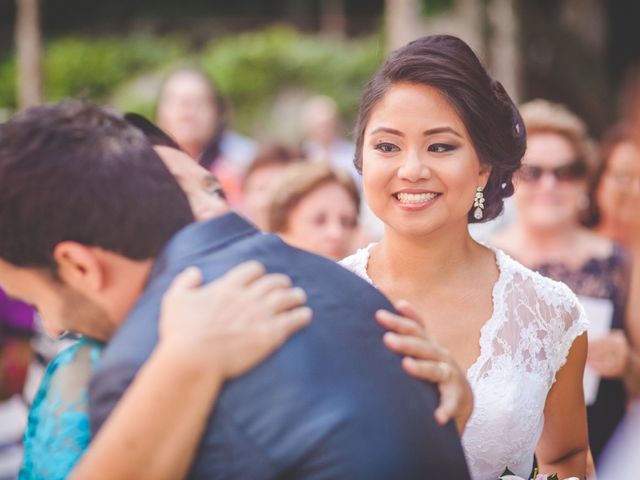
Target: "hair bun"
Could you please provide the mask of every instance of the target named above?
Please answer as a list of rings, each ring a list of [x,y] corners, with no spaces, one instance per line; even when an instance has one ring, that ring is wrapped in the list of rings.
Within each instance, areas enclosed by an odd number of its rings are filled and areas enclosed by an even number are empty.
[[[501,82],[489,76],[493,93],[498,100],[509,109],[511,114],[512,130],[515,138],[522,143],[526,143],[526,129],[522,118],[518,109]],[[524,147],[522,152],[524,155]]]

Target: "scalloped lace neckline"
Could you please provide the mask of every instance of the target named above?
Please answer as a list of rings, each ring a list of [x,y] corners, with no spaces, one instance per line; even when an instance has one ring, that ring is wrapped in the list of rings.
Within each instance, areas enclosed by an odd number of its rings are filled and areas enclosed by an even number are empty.
[[[480,329],[479,344],[480,351],[478,356],[474,362],[470,365],[466,372],[467,380],[471,383],[477,381],[477,374],[480,367],[491,353],[490,345],[497,330],[505,316],[503,313],[504,307],[504,287],[510,274],[508,272],[507,265],[509,258],[507,254],[500,250],[484,244],[482,244],[494,253],[496,265],[499,271],[498,277],[492,289],[492,315],[485,321]],[[368,264],[370,259],[371,249],[378,243],[372,243],[360,250],[354,255],[362,257],[356,268],[356,273],[372,285],[378,288],[368,274]]]

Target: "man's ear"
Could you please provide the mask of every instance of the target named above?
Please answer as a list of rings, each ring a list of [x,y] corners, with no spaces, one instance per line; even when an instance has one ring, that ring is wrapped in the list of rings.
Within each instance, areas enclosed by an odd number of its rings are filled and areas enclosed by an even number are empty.
[[[64,241],[57,244],[54,249],[53,254],[54,259],[57,265],[57,272],[59,276],[66,284],[80,292],[85,293],[94,293],[99,291],[104,287],[106,279],[105,271],[98,257],[95,253],[94,249],[85,245],[71,241]]]

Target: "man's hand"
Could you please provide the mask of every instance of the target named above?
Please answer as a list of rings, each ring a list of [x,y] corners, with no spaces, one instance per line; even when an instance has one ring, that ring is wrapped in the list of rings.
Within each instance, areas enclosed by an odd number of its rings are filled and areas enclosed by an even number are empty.
[[[444,347],[439,344],[436,339],[428,334],[419,315],[409,303],[401,300],[394,306],[401,315],[397,315],[384,310],[376,311],[376,320],[391,331],[384,335],[384,341],[387,347],[396,352],[405,356],[402,362],[403,368],[411,375],[422,380],[430,381],[438,385],[441,395],[440,405],[435,412],[436,421],[442,425],[454,418],[459,433],[462,434],[473,409],[473,394],[470,386],[463,372]]]
[[[205,365],[218,376],[221,381],[241,375],[258,364],[285,342],[290,336],[307,325],[311,319],[311,310],[304,306],[306,295],[302,289],[292,287],[289,277],[282,274],[266,274],[263,266],[257,262],[247,262],[233,269],[217,280],[202,286],[202,274],[196,267],[190,267],[176,277],[163,299],[159,330],[161,345],[175,349],[201,370]]]

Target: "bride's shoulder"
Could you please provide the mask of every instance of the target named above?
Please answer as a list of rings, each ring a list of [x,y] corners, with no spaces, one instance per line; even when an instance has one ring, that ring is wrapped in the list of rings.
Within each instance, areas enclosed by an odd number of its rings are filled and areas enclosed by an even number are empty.
[[[588,324],[586,314],[578,298],[566,284],[550,279],[524,266],[501,251],[496,251],[503,278],[501,307],[505,317],[511,325],[514,322],[527,332],[526,338],[537,338],[548,352],[547,358],[554,373],[553,381],[555,381],[555,374],[565,363],[570,349],[575,339],[587,330]]]
[[[577,297],[569,287],[562,282],[551,279],[523,265],[501,250],[496,249],[496,254],[501,271],[509,284],[511,295],[519,297],[519,300],[531,304],[542,304],[555,310],[560,309],[568,312],[575,317],[579,317],[582,313],[580,303]]]

